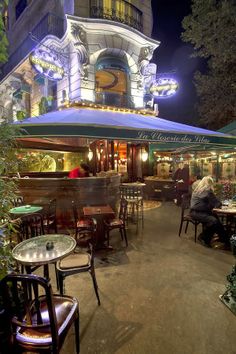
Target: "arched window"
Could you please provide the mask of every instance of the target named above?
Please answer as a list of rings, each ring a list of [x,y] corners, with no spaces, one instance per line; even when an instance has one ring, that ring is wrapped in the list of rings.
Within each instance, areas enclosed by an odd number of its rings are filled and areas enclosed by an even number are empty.
[[[96,99],[96,103],[115,106],[120,107],[129,107],[129,88],[128,71],[128,67],[126,63],[122,59],[111,57],[103,57],[98,60],[96,67],[95,84]]]

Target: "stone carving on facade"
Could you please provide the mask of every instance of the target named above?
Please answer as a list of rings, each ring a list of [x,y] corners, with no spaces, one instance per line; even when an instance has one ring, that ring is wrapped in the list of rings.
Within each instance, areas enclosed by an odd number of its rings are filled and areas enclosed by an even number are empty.
[[[88,73],[89,57],[88,48],[87,37],[86,33],[82,27],[77,24],[73,23],[71,26],[71,33],[74,40],[73,42],[77,53],[78,60],[81,65],[81,70],[80,74],[83,81],[87,81],[88,79]]]
[[[5,121],[9,121],[9,120],[12,116],[13,110],[12,112],[13,102],[13,95],[14,89],[8,84],[4,85],[6,86],[2,86],[2,88],[0,92],[0,120],[1,122],[5,120]]]
[[[11,77],[9,81],[4,85],[1,87],[0,96],[0,122],[4,121],[4,120],[8,122],[16,121],[18,120],[17,116],[17,112],[21,111],[25,112],[26,109],[24,100],[20,98],[16,97],[13,95],[16,91],[21,89],[22,85],[22,81],[18,79],[15,77]]]
[[[150,86],[151,82],[155,76],[156,74],[156,66],[155,64],[151,64],[149,63],[152,58],[153,54],[155,48],[151,46],[146,46],[148,47],[141,47],[140,52],[138,60],[138,65],[139,69],[142,79],[142,85],[144,89]]]

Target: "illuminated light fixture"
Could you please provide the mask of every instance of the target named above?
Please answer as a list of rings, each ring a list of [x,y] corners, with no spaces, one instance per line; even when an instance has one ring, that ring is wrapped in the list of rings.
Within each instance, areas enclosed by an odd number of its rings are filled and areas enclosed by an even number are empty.
[[[168,77],[160,77],[155,80],[152,83],[150,87],[150,91],[153,96],[160,98],[167,98],[173,96],[177,91],[179,87],[178,83],[174,78]]]
[[[146,162],[148,158],[148,153],[144,148],[141,153],[141,158],[143,162]]]
[[[93,157],[93,153],[89,148],[88,156],[88,160],[91,161]]]

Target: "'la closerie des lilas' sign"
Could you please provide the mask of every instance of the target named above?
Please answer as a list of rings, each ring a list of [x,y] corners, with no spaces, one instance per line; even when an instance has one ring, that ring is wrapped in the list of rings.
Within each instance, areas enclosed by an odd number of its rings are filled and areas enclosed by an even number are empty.
[[[51,80],[60,80],[63,78],[64,74],[64,69],[62,64],[60,60],[57,55],[49,51],[44,50],[40,49],[37,49],[31,53],[29,57],[30,62],[31,64],[37,72]]]
[[[137,134],[137,139],[145,140],[149,141],[168,142],[194,143],[201,143],[206,144],[210,143],[210,139],[207,138],[203,135],[191,135],[187,134],[179,135],[173,133],[171,134],[164,133],[152,131],[138,131]]]

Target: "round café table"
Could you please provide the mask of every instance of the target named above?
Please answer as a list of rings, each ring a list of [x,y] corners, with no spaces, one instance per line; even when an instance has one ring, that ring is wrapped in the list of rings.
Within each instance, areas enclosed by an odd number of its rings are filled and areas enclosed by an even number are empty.
[[[49,274],[48,265],[57,261],[63,258],[69,254],[74,250],[76,246],[76,242],[74,238],[68,235],[62,234],[47,234],[41,236],[33,237],[29,239],[23,241],[14,247],[12,251],[12,255],[15,260],[19,263],[25,266],[27,273],[30,273],[32,267],[44,266],[44,276],[49,279]]]
[[[40,211],[44,208],[42,206],[32,205],[24,205],[16,207],[10,209],[9,213],[15,216],[22,216],[22,215],[35,213]]]

